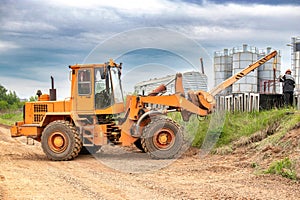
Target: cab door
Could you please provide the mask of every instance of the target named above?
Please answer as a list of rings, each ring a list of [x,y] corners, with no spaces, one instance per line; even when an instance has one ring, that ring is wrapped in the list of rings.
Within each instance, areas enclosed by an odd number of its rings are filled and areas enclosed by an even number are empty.
[[[93,87],[94,89],[93,76],[93,70],[90,68],[85,68],[83,69],[79,69],[77,72],[77,94],[75,98],[76,103],[75,104],[76,108],[75,108],[79,115],[80,114],[90,114],[94,113],[94,92]]]

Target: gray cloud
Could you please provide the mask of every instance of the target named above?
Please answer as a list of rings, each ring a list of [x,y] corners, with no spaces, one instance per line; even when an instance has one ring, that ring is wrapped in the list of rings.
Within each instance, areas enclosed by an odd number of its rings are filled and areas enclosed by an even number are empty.
[[[50,1],[41,1],[27,0],[23,1],[7,0],[2,2],[0,9],[0,66],[1,74],[9,77],[21,67],[23,71],[18,73],[19,79],[43,81],[51,71],[56,72],[70,64],[83,62],[85,58],[95,46],[118,33],[142,27],[159,27],[177,31],[185,36],[198,42],[211,54],[215,51],[229,48],[246,43],[262,48],[269,46],[282,50],[284,66],[289,64],[289,48],[284,45],[290,41],[291,36],[299,35],[300,17],[300,5],[291,5],[292,0],[286,2],[290,4],[279,3],[274,6],[270,3],[262,4],[246,4],[244,0],[241,4],[236,1],[225,1],[214,3],[210,1],[178,1],[160,0],[140,1],[136,0],[122,1],[101,1],[91,0],[81,1],[77,0],[71,1],[54,0]],[[37,70],[44,67],[48,70],[37,76],[25,73],[33,68]],[[198,53],[193,52],[192,56],[196,63],[199,57]],[[182,52],[186,51],[184,44],[176,46]],[[125,40],[121,45],[127,45]],[[63,81],[63,76],[58,81]],[[105,53],[109,53],[109,48]]]

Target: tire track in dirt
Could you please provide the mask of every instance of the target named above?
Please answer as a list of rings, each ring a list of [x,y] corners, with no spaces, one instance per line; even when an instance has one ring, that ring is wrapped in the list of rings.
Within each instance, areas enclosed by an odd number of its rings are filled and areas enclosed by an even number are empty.
[[[68,173],[64,173],[59,170],[53,168],[53,169],[48,168],[49,173],[58,178],[67,184],[71,187],[75,188],[78,192],[82,193],[85,198],[90,199],[107,199],[107,195],[106,197],[105,194],[94,191],[87,185],[85,184],[74,175]]]
[[[0,185],[0,199],[4,199],[5,198],[5,193],[4,193],[4,190],[1,185]],[[0,181],[1,182],[1,181]],[[1,183],[0,184],[1,184]]]
[[[75,188],[89,199],[127,199],[125,194],[122,190],[118,190],[116,187],[117,184],[114,182],[110,184],[108,183],[112,176],[114,176],[107,171],[105,173],[101,172],[101,176],[99,177],[92,173],[90,169],[94,166],[101,171],[103,171],[104,166],[103,166],[92,158],[91,156],[82,156],[88,158],[79,158],[77,162],[63,162],[63,164],[56,162],[49,163],[48,171],[56,177],[60,178],[62,180],[70,186]]]
[[[77,185],[86,192],[90,193],[92,197],[95,196],[101,197],[107,199],[145,199],[146,196],[148,200],[149,199],[161,199],[165,197],[160,194],[148,189],[139,183],[136,178],[133,174],[116,171],[108,168],[90,156],[91,157],[85,158],[79,158],[77,163],[65,163],[71,171],[67,172],[67,176],[71,185]],[[52,163],[51,166],[56,168],[55,173],[60,172],[62,170],[66,168],[66,166],[56,165],[56,163]],[[63,175],[58,175],[59,176],[65,176]]]

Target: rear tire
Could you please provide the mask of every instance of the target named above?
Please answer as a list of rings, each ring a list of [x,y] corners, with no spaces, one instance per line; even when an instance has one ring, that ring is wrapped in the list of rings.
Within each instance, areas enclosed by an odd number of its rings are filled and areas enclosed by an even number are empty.
[[[77,157],[82,147],[82,143],[79,134],[76,129],[74,125],[67,121],[58,120],[52,122],[46,126],[42,133],[41,142],[42,148],[47,157],[51,160],[58,161],[62,161],[71,160]]]
[[[152,158],[161,159],[169,159],[177,157],[182,153],[181,150],[184,144],[184,139],[183,132],[179,125],[174,121],[168,118],[162,117],[157,117],[152,119],[150,123],[144,128],[141,141],[142,142],[142,146],[145,150]]]

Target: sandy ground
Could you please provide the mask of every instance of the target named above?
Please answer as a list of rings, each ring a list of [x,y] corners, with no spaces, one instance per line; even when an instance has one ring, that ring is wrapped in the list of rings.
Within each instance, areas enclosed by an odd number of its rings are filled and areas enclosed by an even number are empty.
[[[275,175],[267,175],[259,173],[253,166],[253,160],[257,159],[257,154],[243,151],[228,155],[209,155],[201,158],[195,149],[189,150],[181,159],[168,161],[153,160],[143,153],[133,149],[123,149],[119,147],[105,146],[95,156],[89,155],[81,155],[72,161],[60,162],[49,161],[42,151],[39,143],[27,145],[25,138],[11,139],[7,128],[0,128],[0,199],[10,200],[15,199],[128,199],[300,199],[300,183]]]

